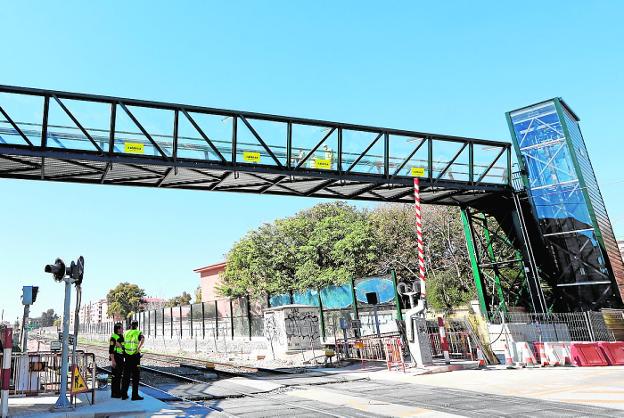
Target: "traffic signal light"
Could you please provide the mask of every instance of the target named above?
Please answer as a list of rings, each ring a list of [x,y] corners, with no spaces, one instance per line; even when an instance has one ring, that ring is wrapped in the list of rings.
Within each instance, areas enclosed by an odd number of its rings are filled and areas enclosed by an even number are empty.
[[[81,285],[83,279],[84,271],[84,259],[81,255],[77,260],[76,264],[73,260],[71,263],[69,269],[67,269],[67,274],[74,279],[74,283],[79,286]]]
[[[23,286],[22,303],[24,305],[32,305],[36,300],[36,299],[38,292],[38,286]]]
[[[66,271],[65,263],[59,258],[57,258],[54,264],[48,265],[45,266],[44,271],[48,273],[52,273],[55,280],[60,282],[64,278]]]

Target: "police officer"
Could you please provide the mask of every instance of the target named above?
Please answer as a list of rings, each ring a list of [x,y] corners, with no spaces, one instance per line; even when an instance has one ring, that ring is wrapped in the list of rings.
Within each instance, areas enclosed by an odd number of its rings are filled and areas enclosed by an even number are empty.
[[[123,324],[119,323],[115,323],[113,332],[109,341],[109,360],[111,361],[112,377],[112,381],[111,398],[120,398],[122,395],[121,385],[122,381],[122,375],[124,368],[124,349]]]
[[[130,378],[132,378],[132,400],[143,400],[143,397],[139,396],[138,390],[140,374],[139,371],[140,358],[141,356],[140,351],[144,342],[144,337],[138,327],[138,321],[132,321],[131,328],[124,333],[124,340],[125,360],[123,376],[123,384],[121,393],[122,399],[128,399],[128,390],[130,382]]]

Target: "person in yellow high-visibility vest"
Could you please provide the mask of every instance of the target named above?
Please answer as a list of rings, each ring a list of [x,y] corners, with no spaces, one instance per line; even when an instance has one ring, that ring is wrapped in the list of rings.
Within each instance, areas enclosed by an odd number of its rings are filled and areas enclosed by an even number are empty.
[[[132,378],[132,400],[143,400],[143,397],[140,396],[138,390],[140,375],[139,367],[141,354],[140,352],[144,342],[144,337],[138,327],[138,321],[132,321],[131,328],[124,333],[124,341],[125,359],[122,390],[121,393],[122,399],[127,399],[130,382],[130,378]]]
[[[109,360],[111,361],[112,379],[111,398],[120,398],[122,395],[122,376],[124,368],[124,349],[123,345],[124,341],[123,334],[123,326],[120,322],[114,324],[114,329],[109,341]]]

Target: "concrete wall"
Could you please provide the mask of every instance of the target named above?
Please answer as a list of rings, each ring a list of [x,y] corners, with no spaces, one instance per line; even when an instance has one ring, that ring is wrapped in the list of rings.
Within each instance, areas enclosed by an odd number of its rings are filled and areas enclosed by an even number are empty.
[[[183,339],[179,338],[161,337],[155,338],[151,337],[146,339],[144,346],[146,350],[151,352],[174,353],[200,353],[211,354],[215,353],[224,354],[269,354],[267,341],[264,337],[242,338],[235,338],[225,337],[217,339],[213,338],[185,338]],[[107,342],[109,337],[96,334],[85,334],[79,336],[89,341],[96,341]]]

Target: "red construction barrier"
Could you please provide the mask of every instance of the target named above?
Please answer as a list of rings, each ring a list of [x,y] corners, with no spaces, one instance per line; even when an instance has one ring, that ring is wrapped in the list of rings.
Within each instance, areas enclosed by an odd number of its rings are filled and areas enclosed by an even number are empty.
[[[544,343],[542,342],[533,342],[533,352],[536,358],[537,362],[541,363],[543,358],[542,353],[543,348],[544,350]],[[547,357],[545,361],[548,361]]]
[[[405,364],[402,351],[402,342],[400,338],[385,338],[384,343],[386,351],[386,356],[387,366],[389,371],[396,367],[397,369],[401,369],[405,374]]]
[[[609,364],[607,359],[596,342],[571,342],[570,345],[572,361],[573,361],[575,365],[583,367],[586,366],[608,366]]]
[[[624,365],[624,342],[598,342],[598,346],[602,349],[610,365]]]

